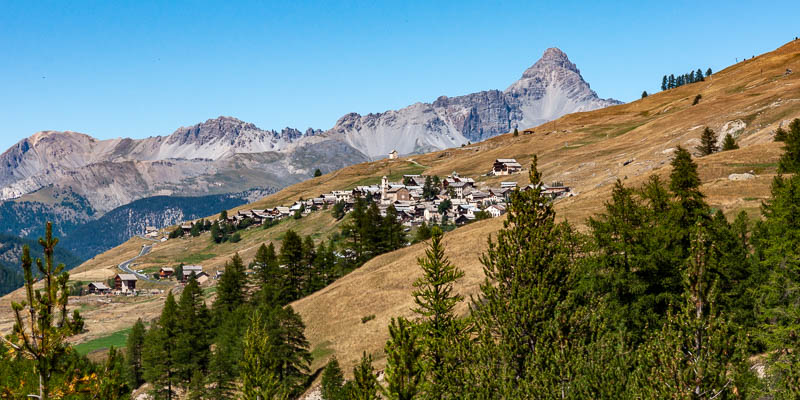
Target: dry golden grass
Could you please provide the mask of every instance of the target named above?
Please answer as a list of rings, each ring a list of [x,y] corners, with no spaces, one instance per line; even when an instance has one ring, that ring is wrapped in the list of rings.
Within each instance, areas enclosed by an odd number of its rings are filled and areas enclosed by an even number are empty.
[[[535,152],[546,181],[560,181],[573,187],[578,196],[556,202],[559,217],[580,225],[590,216],[602,210],[613,183],[619,178],[628,186],[639,187],[652,173],[667,179],[672,148],[680,145],[693,150],[705,125],[719,132],[728,121],[741,120],[747,125],[737,136],[741,149],[696,159],[708,202],[729,215],[743,209],[756,218],[761,199],[766,199],[781,151],[771,138],[776,126],[800,116],[800,74],[782,75],[787,67],[800,72],[800,42],[792,42],[774,51],[730,67],[704,81],[653,95],[641,100],[596,111],[572,114],[535,128],[535,135],[502,135],[471,146],[397,159],[358,164],[289,187],[275,194],[239,209],[273,207],[338,189],[376,182],[382,174],[395,177],[407,173],[446,175],[454,171],[477,178],[479,185],[495,185],[504,180],[527,184],[527,173],[506,177],[484,177],[495,158],[516,158],[525,165]],[[328,287],[292,304],[304,319],[312,348],[325,347],[332,349],[348,372],[364,350],[376,356],[380,367],[383,363],[382,349],[388,336],[386,327],[391,317],[410,315],[412,282],[420,275],[416,262],[425,246],[420,244],[378,257]],[[198,238],[174,240],[155,245],[152,254],[139,260],[138,269],[170,264],[207,254],[201,263],[213,271],[223,265],[237,251],[248,263],[261,243],[280,240],[282,232],[290,228],[321,238],[338,229],[328,213],[318,213],[298,221],[289,221],[269,230],[248,230],[240,243],[212,246],[207,234]],[[467,225],[445,235],[449,259],[466,272],[457,289],[465,295],[475,294],[483,276],[478,256],[486,249],[487,238],[503,226],[500,218]],[[156,317],[161,307],[159,298],[143,304],[123,304],[86,311],[93,334],[100,335],[127,327],[133,315]],[[110,267],[135,255],[142,244],[135,239],[82,265],[74,274],[89,277],[115,273]],[[728,174],[752,171],[757,178],[746,181],[728,181]],[[363,324],[360,318],[374,314],[376,318]],[[697,94],[703,95],[699,104],[692,106],[692,101]],[[321,367],[326,360],[315,360],[314,367]],[[0,315],[8,314],[6,306]]]

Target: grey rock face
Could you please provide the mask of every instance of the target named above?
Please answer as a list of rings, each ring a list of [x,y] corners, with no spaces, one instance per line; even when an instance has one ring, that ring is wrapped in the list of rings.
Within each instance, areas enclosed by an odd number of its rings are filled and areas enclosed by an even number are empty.
[[[483,140],[512,130],[516,127],[528,128],[573,112],[591,110],[621,103],[612,99],[600,99],[582,78],[578,69],[560,49],[552,48],[546,50],[541,59],[525,71],[520,79],[508,87],[505,91],[491,90],[455,97],[441,96],[432,103],[418,103],[400,110],[362,116],[352,113],[341,118],[329,132],[343,136],[347,142],[372,158],[381,158],[394,148],[402,154],[414,153],[420,148],[440,149]]]

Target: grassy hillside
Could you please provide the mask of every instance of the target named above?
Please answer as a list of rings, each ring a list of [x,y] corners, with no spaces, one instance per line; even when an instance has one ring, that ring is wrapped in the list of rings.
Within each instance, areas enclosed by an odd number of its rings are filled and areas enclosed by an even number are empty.
[[[358,164],[289,187],[243,208],[261,208],[289,204],[297,198],[315,196],[328,191],[377,182],[383,174],[395,178],[407,173],[446,175],[453,171],[475,178],[479,186],[511,180],[527,183],[526,173],[505,178],[484,176],[495,158],[516,158],[526,166],[530,155],[538,154],[545,181],[560,181],[571,186],[579,195],[557,202],[558,215],[580,226],[587,217],[601,210],[613,183],[618,179],[633,187],[641,185],[651,174],[667,175],[672,150],[679,145],[693,149],[705,125],[720,134],[731,133],[742,148],[696,159],[708,203],[730,214],[744,208],[755,215],[762,199],[767,197],[781,149],[771,138],[776,127],[800,116],[800,73],[783,75],[787,68],[800,72],[800,42],[792,42],[774,51],[730,67],[701,82],[658,93],[638,101],[591,112],[572,114],[535,128],[533,135],[503,135],[471,146],[397,159]],[[324,289],[293,304],[306,323],[306,334],[317,357],[312,368],[321,366],[327,354],[335,353],[347,372],[365,350],[375,355],[379,368],[383,361],[382,349],[388,335],[386,327],[391,316],[410,315],[412,282],[420,274],[416,262],[425,247],[420,244],[382,255]],[[138,260],[137,269],[193,261],[217,269],[237,251],[248,263],[262,242],[280,241],[283,233],[291,228],[321,239],[338,228],[328,212],[318,212],[307,218],[287,221],[268,230],[254,229],[244,232],[242,242],[212,245],[206,233],[197,238],[172,240],[155,245],[151,254]],[[473,223],[445,235],[448,257],[466,273],[458,288],[465,296],[474,293],[483,276],[478,256],[486,249],[487,238],[503,226],[501,218]],[[82,341],[104,337],[130,326],[137,317],[156,317],[163,296],[133,304],[113,304],[85,311],[89,332],[76,339]],[[75,271],[75,279],[114,275],[115,265],[138,254],[144,241],[134,239],[88,261]],[[729,174],[751,172],[755,176],[748,180],[730,180]],[[0,331],[9,329],[6,306],[0,315]],[[363,324],[360,318],[374,314],[376,318]],[[703,97],[697,105],[691,105],[698,93]]]

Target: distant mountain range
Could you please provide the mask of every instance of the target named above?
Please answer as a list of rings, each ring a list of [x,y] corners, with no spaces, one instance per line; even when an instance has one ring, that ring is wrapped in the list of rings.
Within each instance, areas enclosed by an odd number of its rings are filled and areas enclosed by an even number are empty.
[[[33,235],[48,220],[54,221],[58,232],[69,242],[71,232],[86,232],[82,226],[134,201],[159,196],[210,196],[241,192],[258,187],[271,191],[310,178],[317,168],[326,173],[349,165],[384,157],[394,148],[401,154],[421,153],[475,142],[519,128],[526,128],[577,111],[586,111],[621,103],[615,100],[599,98],[562,51],[551,48],[515,82],[503,91],[492,90],[456,97],[441,96],[432,103],[417,103],[402,109],[367,115],[346,114],[329,131],[286,128],[280,131],[266,130],[232,117],[219,117],[188,127],[181,127],[169,135],[135,139],[126,138],[99,140],[83,133],[43,131],[21,141],[0,155],[0,231],[24,237]],[[122,236],[136,234],[142,227],[142,221],[161,217],[159,226],[180,221],[167,215],[188,218],[196,213],[170,214],[162,200],[136,204],[136,217],[124,222],[116,213],[114,231]],[[85,248],[73,248],[82,258],[109,247],[109,243],[87,243]],[[80,236],[92,240],[89,234]]]

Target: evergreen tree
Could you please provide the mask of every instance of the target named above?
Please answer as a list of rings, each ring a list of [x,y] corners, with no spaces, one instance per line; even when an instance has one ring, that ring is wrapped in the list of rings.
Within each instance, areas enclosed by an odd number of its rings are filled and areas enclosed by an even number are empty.
[[[707,127],[706,127],[701,135],[701,144],[696,147],[696,150],[700,152],[702,156],[709,155],[719,151],[716,135],[714,131]]]
[[[334,354],[327,364],[322,374],[321,383],[321,395],[324,400],[348,400],[343,373],[340,367],[337,359]]]
[[[379,385],[375,376],[372,364],[372,356],[364,353],[360,362],[353,370],[354,379],[351,385],[348,385],[349,389],[348,398],[352,400],[378,400]]]
[[[342,226],[342,236],[348,239],[345,248],[347,250],[348,256],[354,264],[358,264],[364,259],[365,245],[365,238],[362,236],[364,232],[362,228],[366,223],[366,218],[367,202],[361,197],[356,197],[353,209],[350,214],[350,221]]]
[[[643,91],[641,95],[641,98],[646,98],[648,95],[647,91]]]
[[[190,233],[190,234],[192,237],[196,237],[200,235],[201,231],[201,225],[198,223],[193,223],[192,226]]]
[[[260,400],[285,399],[289,397],[285,387],[282,383],[275,369],[275,360],[271,359],[276,350],[273,346],[274,340],[270,337],[271,333],[260,313],[256,312],[252,318],[243,339],[243,357],[239,364],[242,380],[242,390],[245,399]]]
[[[282,263],[285,267],[285,280],[282,293],[285,297],[282,302],[287,303],[300,298],[304,277],[306,274],[306,267],[303,255],[303,242],[300,236],[291,229],[285,233],[280,252],[280,258]]]
[[[710,68],[709,67],[706,71],[705,76],[708,77],[712,75],[712,69]]]
[[[725,136],[722,147],[722,151],[726,151],[738,149],[739,147],[732,135],[729,133]]]
[[[145,333],[145,327],[140,317],[132,327],[126,342],[126,348],[127,354],[126,361],[128,366],[129,378],[129,384],[131,388],[136,389],[143,383],[142,359],[142,355]]]
[[[397,211],[393,205],[390,205],[386,211],[386,216],[381,220],[382,240],[384,244],[381,249],[381,253],[395,250],[404,247],[406,243],[406,236],[403,225],[399,219]]]
[[[423,187],[422,196],[426,201],[431,201],[435,198],[436,194],[435,187],[434,189],[433,181],[430,175],[425,177],[425,181]]]
[[[674,75],[672,74],[670,74],[668,81],[668,88],[671,89],[676,87],[676,80]]]
[[[177,306],[177,326],[176,343],[174,355],[176,375],[185,385],[189,384],[195,371],[207,371],[210,355],[211,328],[209,312],[205,305],[202,291],[193,275],[184,288]]]
[[[346,204],[344,201],[339,201],[334,204],[334,205],[332,209],[332,215],[337,221],[343,219],[346,214],[345,210]]]
[[[152,394],[158,399],[172,399],[174,393],[173,384],[177,382],[176,370],[176,353],[178,329],[177,306],[171,291],[169,291],[160,317],[147,332],[144,343],[142,356],[143,374],[144,380],[152,385]]]
[[[497,235],[496,242],[490,239],[488,252],[481,258],[486,278],[480,289],[480,296],[473,300],[472,309],[479,330],[481,366],[484,370],[476,383],[485,398],[526,398],[538,393],[549,393],[562,398],[575,396],[577,392],[580,366],[573,360],[579,355],[586,341],[585,328],[586,313],[577,308],[571,295],[576,283],[574,264],[578,250],[575,234],[566,223],[556,224],[552,205],[540,191],[541,178],[534,156],[529,175],[533,189],[523,192],[517,190],[512,195],[504,227]]]
[[[786,141],[787,136],[787,132],[782,127],[778,127],[776,131],[775,130],[774,141],[777,142],[782,142]]]
[[[255,285],[258,289],[258,297],[267,304],[278,303],[281,297],[282,283],[282,272],[279,266],[278,260],[273,243],[268,246],[262,244],[259,248],[254,259],[255,279]]]
[[[662,80],[661,89],[663,91],[667,90],[668,89],[667,84],[668,84],[668,80],[666,75],[664,75]]]
[[[224,319],[218,323],[216,337],[214,341],[215,347],[211,357],[209,369],[208,380],[211,384],[208,390],[209,398],[218,399],[233,399],[237,389],[236,380],[239,376],[239,362],[243,357],[243,338],[250,323],[251,308],[244,304],[232,312],[224,315]]]
[[[222,231],[218,221],[214,221],[214,222],[211,227],[210,230],[212,241],[218,244],[223,242],[225,239],[225,235],[223,231]]]
[[[689,152],[678,145],[673,159],[671,163],[672,169],[670,176],[670,190],[677,199],[678,203],[675,209],[679,227],[685,232],[692,226],[701,215],[707,215],[708,207],[703,199],[704,195],[700,192],[699,187],[701,183],[697,170],[697,166],[693,161]],[[688,241],[684,241],[685,245],[683,247],[688,249]]]
[[[684,278],[685,294],[679,311],[670,313],[666,324],[640,352],[641,369],[638,375],[641,393],[647,398],[683,398],[706,399],[731,397],[743,395],[743,380],[747,372],[747,366],[741,351],[741,337],[716,308],[715,297],[716,286],[708,270],[715,261],[712,255],[714,244],[705,228],[699,225],[693,235],[691,255],[687,262]]]
[[[800,119],[794,119],[790,124],[783,147],[784,152],[779,161],[778,170],[779,173],[795,173],[800,172]]]
[[[2,337],[2,343],[17,352],[20,356],[33,361],[33,368],[38,380],[38,398],[44,400],[48,399],[52,388],[51,383],[54,373],[58,371],[60,362],[64,359],[67,353],[66,338],[79,333],[83,325],[76,323],[81,319],[76,311],[76,318],[70,319],[67,312],[68,296],[67,284],[69,277],[64,264],[55,264],[54,257],[55,247],[60,241],[52,236],[52,222],[46,222],[45,237],[38,240],[44,255],[44,263],[39,257],[35,260],[39,275],[39,281],[43,283],[43,288],[34,290],[35,279],[32,270],[33,263],[28,245],[23,246],[21,262],[24,275],[26,300],[21,303],[11,302],[15,320],[12,333],[9,337]],[[23,319],[24,314],[30,327],[26,329]]]
[[[430,239],[431,237],[431,228],[426,224],[428,223],[423,222],[417,229],[416,234],[415,232],[414,242],[419,242]]]
[[[302,390],[309,371],[309,366],[312,358],[308,349],[309,345],[304,335],[305,327],[300,316],[290,306],[270,309],[262,307],[262,314],[265,320],[270,349],[270,372],[283,386],[283,392],[292,397],[299,395]]]
[[[700,68],[698,68],[695,74],[696,81],[704,81],[703,73],[702,72]]]
[[[318,168],[317,168],[314,173],[314,177],[317,177],[322,176],[322,173],[320,169]]]
[[[416,306],[413,311],[419,316],[420,328],[422,332],[422,343],[426,381],[426,398],[437,399],[444,398],[446,393],[452,393],[459,385],[453,374],[455,356],[452,351],[464,337],[462,324],[457,320],[454,309],[463,297],[453,292],[455,282],[464,276],[464,272],[451,264],[444,252],[442,241],[443,234],[439,227],[433,227],[431,231],[431,242],[423,257],[417,261],[423,271],[423,276],[415,281],[413,294]]]
[[[246,281],[245,268],[242,260],[237,252],[225,265],[225,269],[219,280],[217,287],[217,296],[214,302],[213,307],[215,318],[220,319],[226,314],[231,312],[245,302]]]
[[[228,218],[228,214],[227,210],[222,210],[220,214],[219,220],[222,221],[226,221]]]
[[[516,137],[520,136],[519,135],[518,129],[515,127],[513,132],[513,136]]]
[[[385,374],[387,384],[384,393],[389,400],[411,400],[417,398],[424,374],[422,366],[422,350],[416,328],[414,324],[402,318],[392,319],[389,327],[390,339],[387,343],[385,349],[387,356],[387,364]]]

